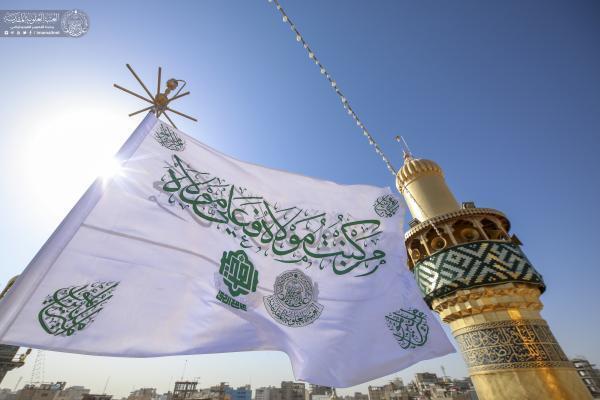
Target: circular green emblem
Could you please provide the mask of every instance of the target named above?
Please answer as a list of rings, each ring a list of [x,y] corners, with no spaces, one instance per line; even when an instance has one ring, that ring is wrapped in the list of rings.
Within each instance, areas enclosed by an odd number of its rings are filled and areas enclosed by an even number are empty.
[[[298,271],[293,271],[284,274],[275,282],[275,291],[279,299],[289,307],[297,309],[305,306],[311,302],[313,298],[313,290],[311,282],[305,275]]]
[[[274,286],[274,294],[263,298],[266,309],[269,313],[277,322],[290,327],[300,327],[308,325],[314,322],[320,316],[323,309],[322,305],[316,302],[316,292],[313,284],[310,278],[297,268],[293,270],[286,271],[277,277]]]
[[[170,150],[175,151],[183,151],[185,148],[185,141],[172,129],[168,126],[161,123],[156,131],[155,130],[154,137],[158,143]]]
[[[378,216],[387,218],[391,217],[395,215],[399,208],[399,202],[394,196],[390,195],[382,195],[376,199],[374,206],[374,210]]]

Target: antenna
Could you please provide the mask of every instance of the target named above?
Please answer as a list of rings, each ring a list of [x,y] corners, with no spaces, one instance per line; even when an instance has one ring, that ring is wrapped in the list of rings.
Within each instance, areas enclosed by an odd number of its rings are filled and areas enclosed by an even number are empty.
[[[30,384],[39,383],[43,383],[44,377],[44,362],[45,354],[42,350],[38,350],[36,356],[31,375]]]
[[[181,377],[181,381],[185,380],[184,379],[184,377],[186,370],[188,361],[186,358],[184,365]]]
[[[110,376],[109,375],[105,383],[103,391],[103,394],[106,394],[106,391],[110,380]]]
[[[170,392],[173,384],[173,377],[171,374],[169,381],[168,389],[167,392]]]
[[[17,381],[17,382],[14,387],[13,392],[16,392],[18,387],[21,382],[23,378],[21,375],[18,380]]]
[[[412,158],[412,154],[408,145],[403,136],[399,135],[395,137],[395,140],[401,144],[403,148],[404,156],[405,160],[407,158]]]

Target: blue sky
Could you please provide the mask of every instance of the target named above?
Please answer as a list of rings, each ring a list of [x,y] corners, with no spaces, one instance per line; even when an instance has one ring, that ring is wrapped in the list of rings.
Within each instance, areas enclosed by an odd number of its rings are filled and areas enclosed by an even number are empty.
[[[544,277],[549,290],[543,295],[544,315],[568,356],[582,355],[600,363],[597,333],[600,328],[598,244],[600,173],[597,160],[600,120],[600,3],[593,1],[356,1],[281,1],[324,65],[330,70],[355,110],[398,168],[402,162],[401,151],[393,136],[404,135],[416,156],[434,159],[442,166],[456,198],[506,212],[529,257]],[[80,39],[0,39],[0,124],[0,166],[4,172],[0,195],[0,250],[3,260],[0,283],[21,271],[93,179],[99,162],[116,150],[143,117],[128,118],[126,114],[143,107],[140,102],[111,88],[114,81],[141,92],[123,64],[130,62],[146,82],[154,82],[158,64],[168,77],[187,79],[192,95],[180,101],[179,109],[200,119],[196,124],[177,118],[178,127],[213,147],[241,159],[338,182],[393,186],[393,178],[342,108],[340,102],[271,4],[264,0],[150,2],[134,1],[2,1],[2,9],[83,9],[91,18],[90,32]],[[108,392],[121,396],[138,387],[151,386],[165,392],[181,375],[187,358],[186,378],[200,377],[202,386],[225,380],[236,386],[250,382],[255,388],[292,378],[290,364],[283,353],[251,353],[130,360],[46,353],[45,380],[65,380],[101,391],[109,376]],[[460,354],[418,364],[397,374],[407,380],[420,371],[439,372],[442,364],[451,376],[467,375]],[[29,381],[33,357],[28,365],[9,374],[2,386],[12,388],[20,376]],[[340,392],[366,391],[366,385]]]

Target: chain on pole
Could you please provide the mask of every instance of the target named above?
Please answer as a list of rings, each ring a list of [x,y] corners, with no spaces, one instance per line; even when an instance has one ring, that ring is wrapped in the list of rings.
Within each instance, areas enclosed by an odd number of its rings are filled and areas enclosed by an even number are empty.
[[[315,65],[319,68],[320,72],[328,82],[339,98],[348,115],[354,120],[357,126],[361,129],[363,134],[367,139],[370,145],[373,146],[375,152],[381,157],[390,173],[395,176],[396,170],[391,163],[365,125],[353,109],[350,104],[347,98],[339,88],[337,83],[333,78],[329,71],[325,67],[318,58],[289,16],[282,7],[278,0],[267,0],[274,5],[281,15],[283,22],[287,24],[295,35],[296,41],[300,43],[306,51],[310,59],[314,61]]]
[[[268,2],[274,5],[281,15],[283,22],[287,24],[295,35],[296,41],[300,43],[306,51],[310,59],[314,61],[315,65],[319,68],[320,72],[329,83],[332,88],[340,99],[343,106],[349,116],[353,119],[377,154],[381,157],[390,173],[395,177],[397,172],[390,161],[374,138],[370,133],[365,125],[351,106],[347,98],[342,92],[337,83],[330,73],[318,58],[289,16],[283,8],[278,0],[268,0]],[[424,215],[426,215],[423,209],[407,188],[404,189]],[[430,223],[438,236],[442,236],[438,228],[430,220]]]

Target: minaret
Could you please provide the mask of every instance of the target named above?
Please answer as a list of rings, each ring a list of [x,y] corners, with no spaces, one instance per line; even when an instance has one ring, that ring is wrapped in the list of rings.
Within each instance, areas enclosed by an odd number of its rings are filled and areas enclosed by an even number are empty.
[[[405,236],[408,264],[428,304],[450,327],[466,363],[480,400],[531,399],[591,399],[590,395],[540,313],[543,306],[539,298],[545,289],[544,281],[521,250],[521,243],[515,235],[509,236],[510,221],[501,211],[488,208],[478,208],[471,202],[459,204],[446,184],[442,169],[433,161],[413,158],[410,154],[405,154],[404,165],[397,174],[396,184],[406,201],[413,217]]]

